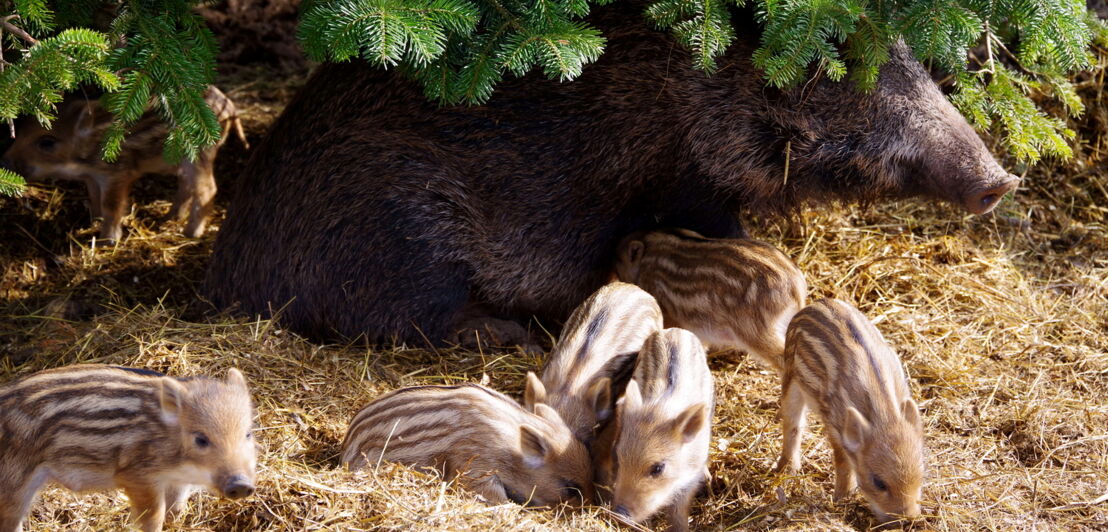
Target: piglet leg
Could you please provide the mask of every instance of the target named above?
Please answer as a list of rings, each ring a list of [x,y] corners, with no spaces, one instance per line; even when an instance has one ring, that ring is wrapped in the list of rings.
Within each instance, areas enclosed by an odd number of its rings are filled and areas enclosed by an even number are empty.
[[[119,241],[122,237],[122,221],[129,203],[129,198],[131,187],[136,178],[132,176],[124,176],[119,179],[115,179],[106,183],[101,183],[101,207],[103,218],[101,229],[101,238],[107,241]]]
[[[138,484],[123,484],[123,488],[131,503],[131,518],[143,532],[160,532],[163,527],[166,507],[165,494],[164,490],[154,486]]]
[[[783,380],[783,393],[780,405],[780,413],[782,421],[783,444],[781,456],[777,465],[777,472],[783,472],[796,473],[799,469],[801,457],[800,448],[806,425],[807,404],[800,386],[792,383],[792,375],[786,374]]]
[[[41,468],[29,470],[16,464],[14,459],[6,464],[0,461],[0,532],[20,532],[22,528],[22,522],[29,510],[37,492],[46,479],[46,474]]]
[[[193,173],[184,171],[185,165],[192,165],[186,161],[178,168],[178,185],[174,201],[170,211],[170,218],[174,220],[180,221],[185,219],[189,212],[194,194],[194,187],[195,179]]]
[[[686,532],[690,529],[688,524],[689,516],[689,511],[692,501],[695,496],[697,489],[687,489],[684,493],[678,494],[672,505],[668,508],[667,515],[670,526],[668,530],[672,532]]]
[[[847,455],[840,443],[831,437],[831,444],[833,451],[833,459],[835,470],[834,490],[833,501],[838,502],[853,491],[856,482],[854,472]]]
[[[100,185],[96,179],[92,177],[87,177],[85,180],[86,185],[89,196],[89,202],[91,218],[94,220],[102,216],[102,195]]]
[[[793,374],[786,372],[783,376],[783,392],[780,404],[780,414],[782,422],[783,443],[781,455],[776,468],[777,472],[795,474],[799,471],[801,458],[800,448],[807,421],[807,405],[802,389],[798,384],[793,382]],[[779,486],[776,491],[778,502],[786,503],[786,496],[783,488]]]
[[[187,237],[194,238],[201,236],[205,229],[207,221],[214,207],[214,199],[217,189],[214,177],[214,164],[215,150],[209,150],[200,154],[195,163],[183,161],[179,170],[181,183],[189,182],[188,189],[191,193],[189,213],[189,220],[184,232]]]
[[[480,495],[490,504],[496,505],[506,503],[510,500],[502,483],[498,477],[490,474],[483,477],[471,480],[467,484],[468,487]]]

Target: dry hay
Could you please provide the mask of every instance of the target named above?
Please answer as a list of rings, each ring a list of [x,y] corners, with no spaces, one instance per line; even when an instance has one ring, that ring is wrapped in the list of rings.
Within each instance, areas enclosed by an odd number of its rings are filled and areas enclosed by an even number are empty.
[[[1108,207],[1108,174],[1092,154],[1069,168],[1035,168],[1015,198],[1004,201],[997,216],[967,217],[953,208],[919,201],[895,203],[869,209],[831,207],[804,211],[796,224],[772,220],[756,226],[754,234],[785,248],[808,275],[813,297],[837,296],[857,303],[901,353],[923,411],[930,457],[923,518],[914,529],[1071,530],[1108,529]],[[510,351],[427,350],[417,347],[371,348],[355,345],[314,345],[282,330],[278,322],[207,316],[195,293],[215,235],[188,241],[174,223],[162,224],[172,192],[152,180],[140,194],[127,239],[117,248],[92,248],[80,187],[37,187],[23,200],[0,200],[0,382],[44,368],[80,362],[100,362],[149,368],[178,375],[219,374],[233,365],[242,369],[254,386],[261,448],[258,494],[239,503],[197,495],[175,525],[191,530],[566,529],[617,529],[601,509],[578,511],[491,507],[431,475],[384,463],[370,472],[350,473],[337,466],[338,444],[355,409],[388,390],[412,384],[482,381],[518,397],[524,373],[541,365],[538,357]],[[830,501],[832,463],[818,423],[804,445],[804,473],[785,485],[791,500],[783,505],[765,498],[781,480],[771,473],[780,444],[776,414],[777,378],[742,354],[717,353],[712,360],[719,395],[712,444],[712,495],[699,498],[693,510],[694,527],[849,530],[873,524],[863,501],[857,495],[837,505]],[[105,530],[123,527],[127,503],[121,494],[76,495],[49,488],[34,507],[28,530]],[[279,107],[248,113],[271,104],[260,97],[243,102],[255,136]]]

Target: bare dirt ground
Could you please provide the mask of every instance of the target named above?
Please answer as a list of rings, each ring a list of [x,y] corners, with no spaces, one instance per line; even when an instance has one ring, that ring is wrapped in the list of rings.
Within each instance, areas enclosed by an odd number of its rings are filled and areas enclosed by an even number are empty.
[[[970,217],[950,207],[921,201],[892,203],[869,208],[828,206],[805,210],[793,219],[755,220],[754,235],[783,247],[809,277],[812,298],[831,295],[857,303],[902,355],[923,413],[929,455],[923,519],[913,525],[916,530],[1108,530],[1108,183],[1105,102],[1091,95],[1086,143],[1075,163],[1030,168],[1018,193],[1002,203],[996,216]],[[619,529],[602,509],[526,509],[513,505],[492,507],[430,475],[385,463],[371,472],[349,473],[336,464],[346,422],[361,405],[385,392],[405,385],[478,381],[519,397],[525,371],[540,368],[541,358],[509,350],[430,350],[417,346],[313,345],[283,330],[279,321],[213,315],[196,294],[237,173],[249,154],[232,138],[219,160],[220,208],[209,234],[195,241],[182,237],[179,224],[166,221],[173,179],[141,180],[124,239],[117,247],[94,246],[83,187],[70,184],[33,186],[22,199],[0,199],[0,383],[45,368],[86,361],[151,368],[177,375],[220,374],[233,365],[243,370],[252,384],[258,412],[259,493],[239,503],[198,495],[174,525],[187,530]],[[874,524],[860,495],[835,505],[830,501],[832,462],[818,422],[804,444],[805,466],[799,478],[781,479],[771,472],[780,448],[776,377],[741,353],[716,353],[711,360],[718,392],[712,443],[712,495],[699,498],[693,510],[694,528],[862,530]],[[54,488],[43,491],[27,523],[27,530],[108,530],[124,527],[128,503],[120,493],[79,496]],[[257,78],[259,70],[239,69],[220,80],[243,111],[250,139],[255,144],[303,79],[301,74]],[[783,481],[790,498],[785,505],[765,499]]]

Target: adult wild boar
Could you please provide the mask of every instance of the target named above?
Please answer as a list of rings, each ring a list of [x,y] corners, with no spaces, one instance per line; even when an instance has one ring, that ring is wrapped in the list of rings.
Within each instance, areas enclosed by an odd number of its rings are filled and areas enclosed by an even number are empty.
[[[340,336],[437,342],[484,322],[507,343],[522,329],[498,318],[561,318],[607,280],[620,239],[633,231],[680,226],[711,237],[734,236],[742,231],[735,217],[741,208],[790,207],[806,200],[851,200],[924,195],[954,202],[975,213],[987,212],[1016,184],[902,44],[893,48],[875,91],[862,94],[849,82],[835,83],[822,78],[786,92],[765,87],[750,60],[758,36],[749,31],[732,46],[711,78],[691,68],[689,55],[666,34],[649,28],[640,5],[619,4],[599,9],[591,19],[609,40],[606,53],[575,82],[559,83],[532,76],[503,82],[486,106],[441,108],[427,101],[417,84],[359,62],[323,65],[283,113],[242,174],[236,198],[218,238],[204,292],[219,307],[264,314],[281,307],[285,326],[315,338]]]

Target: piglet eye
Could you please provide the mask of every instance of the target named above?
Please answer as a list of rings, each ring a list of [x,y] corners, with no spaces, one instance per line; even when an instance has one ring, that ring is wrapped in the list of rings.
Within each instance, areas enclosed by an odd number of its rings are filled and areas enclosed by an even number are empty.
[[[247,440],[251,440],[253,439],[253,435],[252,432],[247,432],[245,437],[246,437]]]
[[[201,433],[194,433],[194,442],[197,447],[203,449],[207,448],[211,445],[210,441],[207,436]]]
[[[871,477],[872,482],[875,488],[880,491],[888,491],[888,487],[886,483],[880,477],[875,474],[872,474]]]
[[[56,146],[57,142],[57,138],[50,136],[43,136],[36,140],[37,147],[42,151],[47,152],[52,152]]]
[[[665,462],[659,462],[654,464],[653,464],[649,471],[649,476],[654,477],[658,477],[664,473],[665,469]]]

